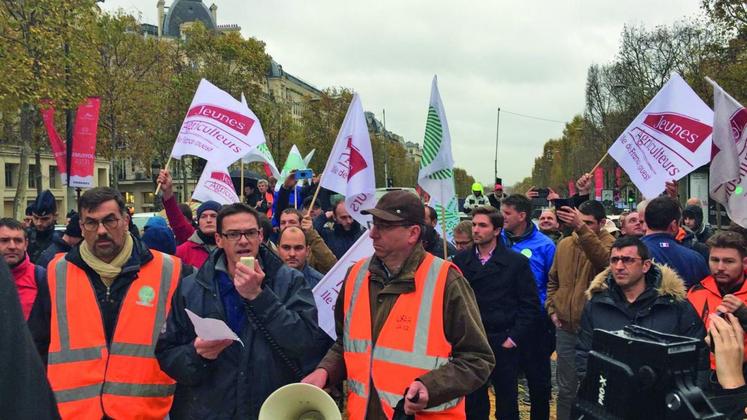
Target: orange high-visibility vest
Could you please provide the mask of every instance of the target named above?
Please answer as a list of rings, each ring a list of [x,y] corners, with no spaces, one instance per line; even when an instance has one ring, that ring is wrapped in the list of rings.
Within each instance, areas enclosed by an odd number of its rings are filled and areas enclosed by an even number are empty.
[[[720,305],[723,299],[715,279],[712,275],[707,277],[690,289],[687,294],[687,298],[696,311],[700,316],[707,330],[710,326],[710,313],[715,312],[717,307]],[[747,281],[745,281],[740,289],[732,294],[747,305]],[[716,363],[714,353],[710,352],[710,366],[712,370],[716,370]],[[747,358],[747,335],[745,335],[744,342],[745,342],[744,357]]]
[[[48,378],[55,395],[62,418],[99,420],[105,415],[112,418],[164,419],[169,412],[173,399],[175,381],[161,371],[154,353],[156,343],[170,307],[172,296],[176,288],[181,270],[181,259],[151,250],[154,258],[141,267],[137,277],[131,284],[121,306],[111,344],[108,349],[102,319],[94,290],[85,272],[77,266],[66,261],[63,254],[59,254],[49,265],[48,278],[51,302],[51,331],[48,361]]]
[[[386,416],[391,419],[397,402],[403,397],[404,391],[415,379],[449,362],[452,349],[444,334],[443,303],[447,273],[452,264],[428,253],[415,272],[415,292],[399,295],[378,336],[376,343],[372,343],[372,331],[368,268],[371,258],[358,261],[353,267],[345,281],[343,342],[345,363],[348,377],[347,385],[348,393],[347,407],[350,420],[365,419],[370,385],[375,388]],[[466,419],[463,397],[417,413],[415,419]]]

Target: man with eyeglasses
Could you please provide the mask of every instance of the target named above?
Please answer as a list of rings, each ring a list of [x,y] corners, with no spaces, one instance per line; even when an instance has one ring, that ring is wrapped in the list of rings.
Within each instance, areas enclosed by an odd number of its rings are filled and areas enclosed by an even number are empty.
[[[48,365],[48,375],[62,418],[165,418],[172,404],[175,382],[159,368],[154,352],[158,334],[164,324],[178,282],[183,273],[181,261],[177,258],[149,249],[128,231],[130,219],[121,194],[112,188],[100,187],[87,190],[77,202],[84,242],[64,254],[59,254],[49,263],[47,273],[52,311]]]
[[[348,272],[339,294],[335,310],[337,340],[315,371],[301,381],[323,388],[332,387],[347,379],[347,409],[350,419],[391,419],[399,403],[408,415],[416,413],[430,414],[440,419],[465,417],[464,396],[484,385],[495,362],[482,325],[472,289],[453,264],[424,251],[421,241],[424,222],[424,208],[418,196],[408,191],[400,190],[386,193],[373,208],[362,212],[374,216],[368,232],[373,242],[374,256],[356,262]]]
[[[27,252],[32,263],[36,263],[41,254],[45,250],[51,245],[53,236],[55,231],[55,225],[57,217],[57,209],[55,197],[49,190],[45,190],[38,196],[33,205],[32,210],[32,227],[27,230],[28,239],[29,243]]]
[[[235,203],[224,207],[218,214],[216,240],[218,248],[198,272],[185,278],[173,298],[172,309],[158,342],[156,352],[160,365],[179,384],[171,418],[256,418],[263,401],[279,387],[297,381],[311,368],[309,359],[320,358],[326,348],[319,345],[328,339],[317,323],[317,313],[311,290],[300,272],[285,265],[281,259],[262,244],[263,234],[258,222],[259,213],[245,204]],[[232,340],[208,340],[197,336],[186,309],[201,317],[220,319],[240,338],[243,344]],[[254,257],[253,268],[241,262],[241,257]]]
[[[620,330],[629,325],[636,325],[665,333],[700,339],[705,338],[705,328],[703,322],[686,298],[686,290],[681,279],[674,270],[651,260],[649,250],[640,239],[632,236],[623,236],[613,243],[609,260],[609,267],[595,277],[586,292],[588,300],[583,310],[576,348],[576,370],[580,381],[585,376],[588,356],[592,343],[592,334],[595,329],[610,331]]]
[[[176,238],[178,244],[175,255],[180,258],[186,263],[198,269],[204,264],[210,253],[216,249],[215,233],[217,213],[222,207],[220,203],[210,200],[203,202],[196,210],[198,225],[197,229],[185,218],[180,209],[173,193],[173,181],[169,171],[165,169],[160,171],[158,180],[161,184],[161,189],[163,193],[163,203],[170,226]]]

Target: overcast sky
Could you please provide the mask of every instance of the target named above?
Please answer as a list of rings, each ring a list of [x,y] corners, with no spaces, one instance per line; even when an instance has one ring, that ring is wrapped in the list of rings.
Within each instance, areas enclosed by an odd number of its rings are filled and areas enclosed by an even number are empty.
[[[342,86],[358,91],[365,109],[374,112],[381,120],[382,108],[386,110],[387,129],[403,136],[406,140],[422,144],[432,76],[438,75],[440,90],[451,132],[455,163],[484,183],[493,183],[497,109],[560,121],[568,121],[583,111],[586,74],[590,64],[605,64],[615,57],[623,25],[665,25],[698,15],[700,0],[663,1],[659,0],[560,0],[517,1],[501,0],[464,1],[424,0],[381,0],[364,2],[349,0],[289,0],[279,1],[205,0],[207,6],[214,2],[218,7],[218,24],[240,24],[244,36],[256,37],[266,43],[266,51],[289,72],[319,88]],[[564,124],[524,118],[501,111],[497,174],[509,185],[530,175],[532,165],[547,140],[561,136]],[[105,0],[104,10],[122,9],[140,18],[143,23],[156,24],[156,0]]]

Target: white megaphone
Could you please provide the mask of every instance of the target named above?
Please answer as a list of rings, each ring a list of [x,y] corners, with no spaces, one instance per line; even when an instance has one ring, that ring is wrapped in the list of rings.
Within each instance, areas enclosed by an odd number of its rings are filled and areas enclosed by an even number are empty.
[[[283,386],[272,393],[264,402],[259,413],[259,420],[341,420],[342,416],[334,400],[323,390],[313,385],[301,383],[294,383]]]

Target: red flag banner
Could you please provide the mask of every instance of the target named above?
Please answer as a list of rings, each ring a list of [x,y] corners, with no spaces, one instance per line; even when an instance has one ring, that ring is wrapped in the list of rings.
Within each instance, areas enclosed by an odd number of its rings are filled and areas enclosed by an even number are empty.
[[[604,184],[604,169],[601,167],[597,167],[594,172],[594,180],[595,200],[601,201],[602,197],[602,191]]]
[[[94,164],[96,153],[96,140],[100,103],[100,98],[96,97],[89,97],[86,102],[80,106],[77,111],[73,135],[73,145],[70,174],[70,186],[88,188],[93,187]]]
[[[62,180],[62,184],[66,185],[67,182],[66,149],[64,142],[57,132],[54,122],[55,109],[54,108],[49,100],[42,100],[43,109],[41,111],[42,120],[44,124],[50,141],[50,145]]]
[[[568,181],[568,188],[569,196],[573,196],[577,194],[576,193],[575,181],[572,179]]]

